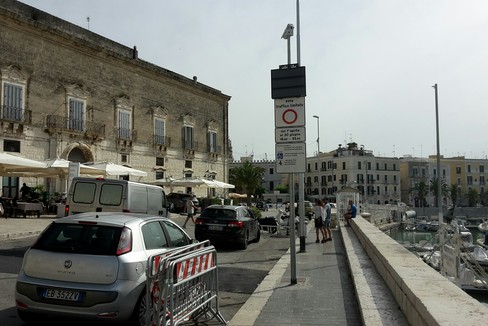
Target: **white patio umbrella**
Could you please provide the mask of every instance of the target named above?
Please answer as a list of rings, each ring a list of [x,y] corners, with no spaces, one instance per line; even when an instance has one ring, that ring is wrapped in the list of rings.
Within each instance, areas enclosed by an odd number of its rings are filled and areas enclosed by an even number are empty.
[[[71,161],[59,158],[55,159],[46,161],[47,167],[47,173],[54,175],[60,175],[58,176],[68,175],[69,171],[69,168]],[[79,165],[80,169],[80,174],[91,175],[104,175],[106,174],[104,170],[100,169],[80,163]]]
[[[13,171],[17,169],[22,169],[26,170],[34,168],[46,168],[46,163],[26,158],[19,155],[16,155],[4,152],[0,152],[0,175],[9,175]]]
[[[212,187],[216,185],[213,182],[213,180],[209,180],[201,178],[183,179],[179,179],[166,178],[162,179],[157,179],[153,181],[151,181],[147,182],[151,184],[160,185],[174,187],[190,187],[203,186]]]
[[[69,172],[69,167],[71,162],[65,159],[57,158],[58,159],[48,160],[43,162],[45,166],[43,167],[22,167],[8,168],[9,176],[35,177],[58,177],[63,178],[67,176]],[[80,163],[80,174],[94,175],[105,175],[105,171],[92,167],[84,165]]]
[[[213,188],[221,188],[230,189],[235,188],[235,185],[223,182],[222,181],[212,180],[214,184]]]
[[[122,165],[117,164],[110,162],[101,162],[97,163],[86,163],[84,164],[94,168],[105,171],[106,174],[111,175],[125,175],[143,177],[147,176],[147,172]]]

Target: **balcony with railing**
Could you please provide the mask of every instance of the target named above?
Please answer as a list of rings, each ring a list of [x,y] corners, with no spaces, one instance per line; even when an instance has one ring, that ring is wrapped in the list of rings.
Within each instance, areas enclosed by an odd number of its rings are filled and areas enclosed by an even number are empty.
[[[215,154],[221,154],[221,146],[217,145],[212,145],[211,147],[209,144],[207,148],[208,152],[208,153]]]
[[[153,135],[152,138],[152,144],[156,146],[170,146],[170,137],[159,135]]]
[[[183,140],[182,143],[182,147],[184,150],[193,151],[200,151],[200,146],[202,145],[198,142],[193,141],[189,140]]]
[[[3,105],[2,107],[1,105],[1,110],[0,115],[3,122],[15,123],[22,124],[31,124],[32,122],[32,111],[30,110],[25,110],[21,108],[11,107],[12,106]]]
[[[211,161],[216,161],[221,153],[221,146],[215,144],[209,145],[211,144],[207,144],[207,148],[208,159]]]
[[[125,128],[115,128],[114,131],[114,135],[117,140],[126,141],[130,141],[130,142],[138,140],[137,139],[137,130]]]
[[[151,144],[152,144],[155,151],[160,152],[164,152],[168,149],[167,148],[171,146],[171,137],[164,136],[160,135],[153,135],[151,138]]]
[[[97,140],[101,140],[105,138],[105,125],[101,123],[89,121],[73,119],[67,118],[63,116],[53,115],[47,115],[46,119],[45,128],[46,132],[51,134],[56,133],[66,133],[72,135],[76,135],[88,138]]]

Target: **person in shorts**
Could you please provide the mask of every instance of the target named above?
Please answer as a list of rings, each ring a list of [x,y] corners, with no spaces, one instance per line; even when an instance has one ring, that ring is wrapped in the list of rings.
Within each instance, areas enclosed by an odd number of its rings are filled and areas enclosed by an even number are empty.
[[[182,228],[186,228],[186,225],[191,218],[191,220],[194,224],[195,223],[194,218],[194,214],[196,206],[195,206],[193,201],[195,197],[194,195],[190,195],[186,202],[186,207],[187,217],[182,227]]]
[[[314,220],[316,232],[316,243],[321,243],[319,242],[325,243],[325,234],[323,226],[325,213],[323,204],[322,200],[318,199],[315,201],[314,214]],[[320,241],[320,232],[322,235],[322,241]]]
[[[323,226],[325,237],[325,241],[332,241],[331,224],[331,206],[328,202],[328,197],[324,198],[324,204],[325,217]]]

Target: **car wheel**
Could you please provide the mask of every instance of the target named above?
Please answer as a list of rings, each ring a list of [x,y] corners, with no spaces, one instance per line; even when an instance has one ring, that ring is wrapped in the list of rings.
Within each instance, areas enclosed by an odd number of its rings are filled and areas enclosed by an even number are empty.
[[[243,241],[240,245],[240,248],[244,250],[247,249],[249,242],[249,234],[247,231]]]
[[[145,316],[146,312],[146,291],[144,290],[141,294],[136,304],[132,315],[130,321],[130,325],[145,326],[146,324]]]
[[[255,239],[255,243],[258,243],[260,240],[260,236],[261,236],[259,228]]]

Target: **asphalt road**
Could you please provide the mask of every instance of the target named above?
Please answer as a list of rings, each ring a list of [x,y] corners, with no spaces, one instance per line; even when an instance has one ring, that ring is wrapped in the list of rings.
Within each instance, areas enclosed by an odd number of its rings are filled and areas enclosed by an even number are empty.
[[[290,238],[284,237],[263,235],[259,243],[251,243],[246,250],[225,246],[216,247],[217,255],[219,290],[218,300],[219,304],[219,310],[224,319],[229,321],[246,301],[264,278],[290,246]],[[0,242],[0,326],[20,326],[25,325],[17,316],[14,300],[15,280],[21,265],[23,254],[35,239],[34,237]],[[181,226],[186,218],[182,215],[173,215],[172,218]],[[67,321],[50,320],[49,325],[66,325]],[[187,232],[193,237],[194,233],[193,224],[189,222]],[[87,323],[69,320],[69,324],[74,326],[79,325],[85,325]],[[212,320],[201,325],[218,325],[217,320]],[[89,323],[93,326],[104,325],[104,323]]]

